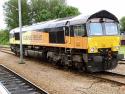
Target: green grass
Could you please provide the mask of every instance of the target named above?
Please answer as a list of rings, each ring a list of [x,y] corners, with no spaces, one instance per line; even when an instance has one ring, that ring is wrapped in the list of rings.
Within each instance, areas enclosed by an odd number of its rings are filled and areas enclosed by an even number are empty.
[[[125,46],[121,46],[119,52],[120,54],[124,54],[125,56]]]
[[[0,47],[10,48],[9,47],[11,46],[9,45],[1,45],[0,43]]]

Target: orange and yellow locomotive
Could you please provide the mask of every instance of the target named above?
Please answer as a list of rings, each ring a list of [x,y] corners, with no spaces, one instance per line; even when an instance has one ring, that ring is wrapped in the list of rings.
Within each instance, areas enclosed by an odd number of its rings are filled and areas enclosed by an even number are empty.
[[[79,69],[84,69],[91,72],[94,72],[107,70],[115,68],[117,65],[118,60],[122,59],[123,55],[122,54],[118,54],[118,52],[120,45],[120,41],[119,22],[117,18],[112,14],[105,10],[103,10],[89,16],[83,17],[85,16],[81,15],[74,17],[65,18],[52,20],[31,25],[32,26],[24,26],[22,29],[22,35],[23,51],[24,55],[28,55],[37,57],[51,61],[53,63],[64,66],[71,67]],[[20,41],[19,34],[19,28],[16,28],[10,31],[10,41],[11,49],[14,53],[19,54],[19,45]]]

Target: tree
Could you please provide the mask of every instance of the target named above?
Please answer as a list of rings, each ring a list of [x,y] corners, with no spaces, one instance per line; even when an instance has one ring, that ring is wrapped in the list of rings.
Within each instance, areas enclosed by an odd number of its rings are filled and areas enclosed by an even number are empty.
[[[70,6],[64,6],[60,5],[56,7],[55,7],[54,11],[55,10],[54,12],[55,18],[62,18],[71,16],[75,16],[79,14],[80,14],[80,13],[77,8]]]
[[[22,25],[28,25],[33,23],[42,22],[40,21],[45,21],[53,19],[65,17],[70,16],[74,16],[80,14],[80,13],[77,8],[70,6],[69,7],[66,3],[66,0],[30,0],[30,3],[29,1],[27,5],[27,0],[21,0],[22,4]],[[11,0],[7,1],[4,5],[4,8],[5,18],[6,16],[5,20],[10,30],[11,29],[18,27],[18,0]]]
[[[121,31],[125,31],[125,17],[123,17],[120,19]]]
[[[3,7],[5,16],[5,21],[9,29],[12,29],[18,27],[19,26],[18,22],[19,24],[18,17],[19,17],[18,14],[18,0],[8,0],[10,1],[6,1]],[[29,24],[29,20],[30,20],[28,16],[28,15],[27,0],[21,0],[22,4],[22,25],[26,25]]]
[[[4,45],[7,44],[5,45],[9,44],[9,34],[8,30],[0,30],[0,44]]]
[[[80,13],[77,8],[70,6],[67,5],[65,0],[31,0],[31,4],[30,7],[32,15],[33,15],[32,18],[35,22],[39,22],[43,21],[48,20],[59,18],[62,18],[70,16],[74,16],[80,14]]]

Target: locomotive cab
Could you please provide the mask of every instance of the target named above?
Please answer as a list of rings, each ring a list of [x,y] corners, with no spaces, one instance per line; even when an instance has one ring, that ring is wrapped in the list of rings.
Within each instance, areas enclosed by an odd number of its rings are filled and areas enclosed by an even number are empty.
[[[116,17],[108,12],[106,11],[102,11],[102,12],[92,15],[88,21],[86,25],[87,27],[88,43],[88,57],[87,70],[92,72],[101,71],[112,69],[113,69],[117,66],[118,62],[118,60],[120,60],[124,58],[124,56],[123,54],[119,54],[118,51],[120,47],[120,36],[119,23]],[[103,16],[103,17],[100,16],[104,15]]]

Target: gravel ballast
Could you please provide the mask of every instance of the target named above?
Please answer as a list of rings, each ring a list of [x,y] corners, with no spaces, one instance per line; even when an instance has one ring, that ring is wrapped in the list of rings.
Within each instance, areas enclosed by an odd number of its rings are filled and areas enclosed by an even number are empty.
[[[59,69],[48,63],[32,59],[26,59],[24,60],[25,64],[19,64],[19,57],[9,54],[1,52],[0,53],[0,64],[2,64],[16,72],[24,77],[37,85],[45,90],[51,94],[125,94],[125,87],[123,86],[119,86],[114,83],[105,82],[98,79],[96,79],[92,77],[88,77],[82,73],[76,73],[68,71],[62,70],[64,69]]]

